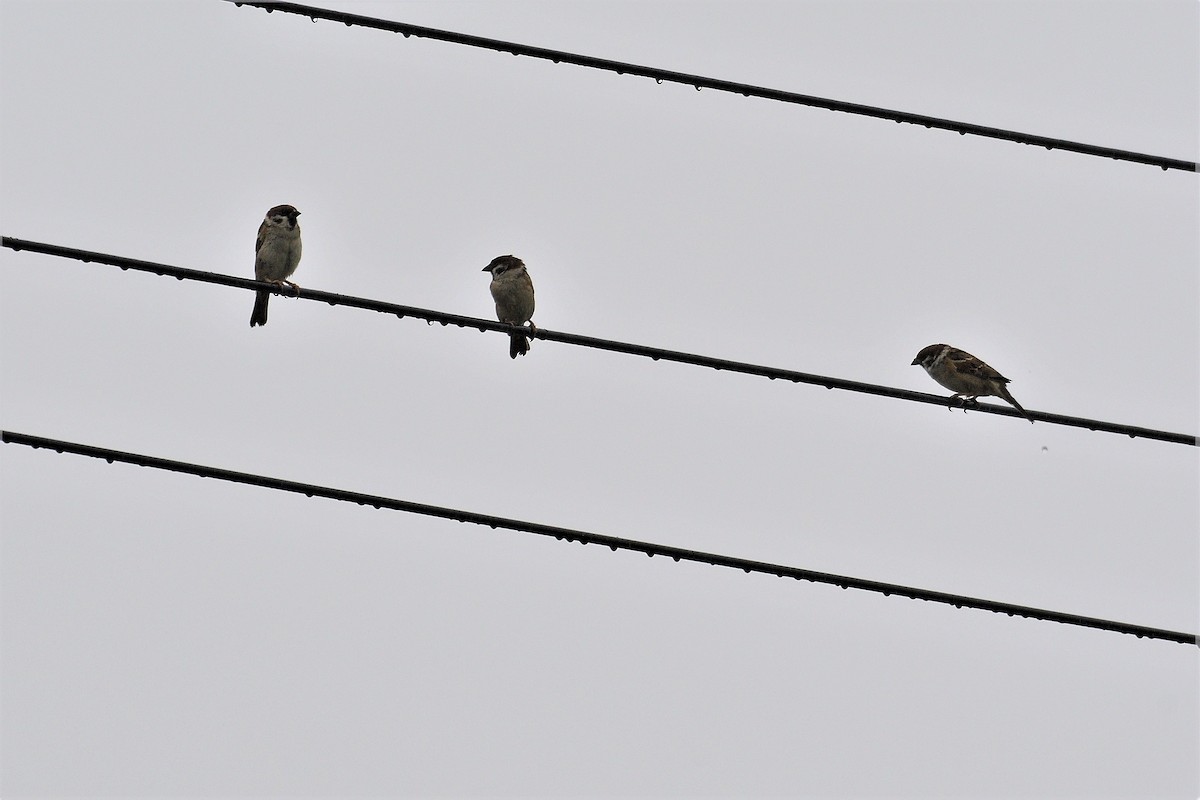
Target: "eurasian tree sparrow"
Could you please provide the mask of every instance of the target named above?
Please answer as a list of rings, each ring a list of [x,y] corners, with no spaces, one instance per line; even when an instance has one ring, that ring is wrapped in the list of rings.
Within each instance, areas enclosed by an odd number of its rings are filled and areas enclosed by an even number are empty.
[[[282,285],[288,285],[298,290],[298,285],[287,280],[295,271],[301,258],[301,232],[296,219],[301,213],[291,205],[278,205],[269,210],[259,228],[256,244],[255,279]],[[250,321],[250,327],[266,324],[270,292],[259,290],[256,294],[256,298]]]
[[[524,263],[512,254],[495,257],[483,270],[492,274],[490,290],[494,300],[497,317],[500,322],[515,325],[523,325],[528,322],[532,331],[537,332],[531,320],[535,307],[534,287]],[[510,336],[510,357],[514,359],[527,353],[529,349],[529,336],[513,332]]]
[[[974,402],[978,396],[993,396],[1000,397],[1013,406],[1032,423],[1034,421],[1009,392],[1006,386],[1010,381],[983,361],[959,349],[940,343],[927,346],[918,353],[911,365],[921,365],[937,383],[954,392],[952,397]]]

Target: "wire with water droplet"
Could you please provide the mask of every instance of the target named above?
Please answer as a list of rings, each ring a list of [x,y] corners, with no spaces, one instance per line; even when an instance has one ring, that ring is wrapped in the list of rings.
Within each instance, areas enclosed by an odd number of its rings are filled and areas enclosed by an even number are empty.
[[[606,59],[465,34],[275,0],[228,0],[238,7],[247,6],[339,22],[345,25],[394,32],[456,44],[607,71],[694,86],[697,91],[706,88],[759,98],[923,126],[928,129],[938,129],[1095,156],[1191,172],[1197,172],[1197,162],[1106,147],[855,103],[750,85]]]
[[[675,562],[686,561],[737,569],[745,572],[789,577],[834,586],[945,604],[961,609],[966,608],[1107,631],[1191,645],[1197,645],[1197,634],[1133,624],[907,586],[630,539],[367,494],[184,462],[9,431],[0,431],[0,441],[6,444],[52,450],[57,453],[76,455],[241,484],[397,511],[532,534],[583,544],[600,544],[612,549],[667,556]]]
[[[402,319],[408,317],[424,320],[430,328],[437,322],[441,327],[453,326],[507,334],[520,333],[533,338],[647,358],[657,362],[674,362],[711,369],[824,387],[964,410],[969,406],[972,411],[1073,427],[1192,446],[1199,444],[1195,435],[1030,410],[1025,416],[1015,409],[864,382],[821,375],[552,330],[541,327],[534,329],[488,320],[370,299],[307,289],[293,290],[251,279],[196,270],[4,236],[2,246],[15,250],[72,259],[126,270],[145,271],[160,275],[257,291],[268,291],[289,297],[384,313]]]

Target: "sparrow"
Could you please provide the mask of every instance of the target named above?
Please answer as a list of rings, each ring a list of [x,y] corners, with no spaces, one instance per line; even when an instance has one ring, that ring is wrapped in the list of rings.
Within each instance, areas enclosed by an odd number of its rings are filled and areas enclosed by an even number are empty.
[[[270,282],[281,286],[285,284],[299,290],[299,285],[287,280],[295,271],[301,258],[301,234],[297,219],[301,212],[291,205],[278,205],[269,210],[259,228],[256,242],[255,275],[257,280]],[[258,289],[249,326],[265,325],[267,320],[268,303],[271,293]]]
[[[534,288],[524,263],[514,255],[503,255],[493,259],[482,271],[491,273],[490,291],[494,300],[498,320],[503,323],[521,326],[528,322],[532,332],[536,333],[536,328],[531,321],[535,306]],[[513,332],[510,336],[510,357],[514,359],[519,355],[525,355],[529,349],[529,335]]]
[[[986,363],[965,351],[941,343],[930,345],[920,350],[911,364],[923,367],[932,379],[944,387],[955,391],[952,397],[974,402],[978,396],[995,396],[1003,399],[1014,407],[1033,424],[1034,421],[1010,393],[1006,386],[1010,381]]]

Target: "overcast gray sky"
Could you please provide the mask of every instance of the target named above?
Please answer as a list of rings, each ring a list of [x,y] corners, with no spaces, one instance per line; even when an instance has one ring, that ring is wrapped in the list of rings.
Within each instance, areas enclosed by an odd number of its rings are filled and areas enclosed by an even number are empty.
[[[249,277],[256,229],[268,207],[287,202],[302,210],[301,286],[484,317],[494,314],[483,267],[499,253],[523,257],[537,287],[541,326],[923,391],[941,391],[911,360],[925,344],[947,341],[992,363],[1026,408],[1191,433],[1200,428],[1200,209],[1196,175],[684,87],[204,0],[101,2],[3,0],[0,4],[0,229],[7,235]],[[6,445],[2,447],[3,795],[714,795],[1195,796],[1200,792],[1197,648],[685,563]],[[701,550],[1183,631],[1200,629],[1197,449],[640,359],[541,341],[514,363],[502,336],[275,297],[266,328],[249,328],[252,293],[9,250],[0,251],[0,423],[8,430]],[[828,97],[1190,160],[1199,156],[1200,11],[1194,2],[321,2],[325,7]]]

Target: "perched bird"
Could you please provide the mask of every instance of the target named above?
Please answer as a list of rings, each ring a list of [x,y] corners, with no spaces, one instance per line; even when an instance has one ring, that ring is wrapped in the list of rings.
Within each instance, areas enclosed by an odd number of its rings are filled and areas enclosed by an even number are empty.
[[[961,398],[973,402],[978,396],[993,396],[1000,397],[1013,406],[1032,423],[1034,421],[1010,393],[1006,386],[1010,381],[983,361],[966,352],[945,344],[932,344],[922,349],[911,363],[923,367],[932,379],[944,387],[954,392],[953,398]]]
[[[492,274],[490,290],[494,300],[497,317],[500,322],[515,325],[523,325],[528,322],[532,331],[537,332],[531,320],[535,307],[534,288],[524,263],[512,254],[495,257],[483,270]],[[510,357],[514,359],[519,355],[525,355],[529,349],[529,338],[526,334],[512,333],[510,337]]]
[[[299,289],[298,285],[287,280],[295,271],[301,258],[301,232],[296,219],[301,213],[291,205],[278,205],[269,210],[259,228],[256,244],[255,275],[256,279]],[[270,292],[259,290],[256,294],[256,298],[250,321],[250,327],[266,324]]]

